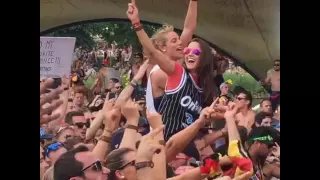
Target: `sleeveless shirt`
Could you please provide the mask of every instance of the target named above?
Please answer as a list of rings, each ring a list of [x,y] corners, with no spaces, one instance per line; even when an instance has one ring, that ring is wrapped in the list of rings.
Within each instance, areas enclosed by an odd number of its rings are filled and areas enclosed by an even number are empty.
[[[165,140],[167,140],[173,135],[182,130],[194,122],[199,116],[202,109],[204,99],[203,94],[203,90],[197,86],[191,75],[183,68],[182,78],[178,86],[174,89],[170,90],[166,90],[161,103],[159,107],[159,112],[162,116],[165,126],[164,135]]]

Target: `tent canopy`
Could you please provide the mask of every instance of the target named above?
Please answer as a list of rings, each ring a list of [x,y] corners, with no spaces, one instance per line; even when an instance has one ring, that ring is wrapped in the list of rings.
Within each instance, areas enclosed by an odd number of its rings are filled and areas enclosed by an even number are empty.
[[[198,5],[198,23],[196,35],[214,44],[224,50],[251,70],[256,75],[260,77],[265,76],[267,70],[272,68],[272,61],[280,57],[280,0],[199,0]],[[40,0],[40,32],[59,26],[76,22],[96,19],[113,18],[127,18],[125,14],[129,0]],[[178,29],[182,29],[185,16],[189,0],[136,0],[137,6],[139,7],[141,20],[162,24],[165,23],[171,24]]]

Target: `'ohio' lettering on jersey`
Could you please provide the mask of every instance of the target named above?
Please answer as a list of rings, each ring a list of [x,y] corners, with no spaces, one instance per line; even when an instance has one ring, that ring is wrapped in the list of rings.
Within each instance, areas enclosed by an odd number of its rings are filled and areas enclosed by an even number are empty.
[[[201,113],[202,107],[200,106],[199,105],[198,101],[194,101],[196,102],[192,101],[192,100],[190,96],[183,96],[185,97],[181,98],[180,102],[181,106],[186,107],[188,110],[197,112],[199,114]]]

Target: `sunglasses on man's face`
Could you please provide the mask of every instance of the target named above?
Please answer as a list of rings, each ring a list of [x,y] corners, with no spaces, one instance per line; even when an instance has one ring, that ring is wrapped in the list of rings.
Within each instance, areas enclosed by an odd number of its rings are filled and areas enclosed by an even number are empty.
[[[191,53],[197,56],[199,56],[201,52],[199,48],[191,49],[193,48],[185,48],[184,51],[185,54],[190,54],[188,53],[193,52]]]
[[[114,87],[117,89],[122,89],[122,86],[116,86],[118,87]]]
[[[81,129],[85,126],[87,128],[91,127],[90,126],[90,122],[85,122],[87,123],[78,122],[80,123],[75,123],[76,126]]]
[[[279,66],[281,65],[279,64],[274,64],[274,66],[278,67]]]
[[[98,172],[102,171],[102,166],[103,168],[101,161],[97,161],[92,164],[88,166],[81,170],[81,172],[83,172],[91,168],[91,170]]]

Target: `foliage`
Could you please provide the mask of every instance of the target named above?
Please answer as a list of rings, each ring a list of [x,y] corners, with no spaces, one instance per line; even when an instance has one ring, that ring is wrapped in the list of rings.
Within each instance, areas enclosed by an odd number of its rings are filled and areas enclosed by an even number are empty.
[[[93,38],[94,35],[101,32],[101,27],[96,25],[97,24],[84,24],[82,25],[78,25],[70,27],[63,29],[58,30],[52,33],[47,35],[47,36],[64,37],[76,37],[76,47],[82,47],[86,49],[93,49],[91,48],[95,47],[96,43]]]
[[[110,43],[111,42],[116,42],[119,46],[132,45],[136,47],[134,48],[139,48],[139,42],[135,32],[132,28],[131,24],[127,22],[121,22],[115,23],[111,22],[107,22],[105,23],[101,23],[106,27],[104,30],[101,34],[101,37],[106,41]],[[155,26],[148,25],[144,24],[144,29],[149,36],[150,36],[155,32],[156,28]]]
[[[227,82],[227,80],[231,79],[233,84],[232,87],[239,86],[237,85],[241,86],[247,90],[252,94],[254,98],[262,98],[267,96],[267,93],[260,83],[255,80],[250,74],[246,73],[226,73],[224,74],[224,78]]]
[[[129,22],[100,22],[102,23],[97,23],[83,24],[61,29],[47,35],[47,36],[64,37],[76,37],[76,47],[81,47],[85,49],[92,49],[96,47],[95,37],[99,37],[109,43],[114,42],[120,46],[131,45],[134,47],[132,48],[141,49],[140,44],[136,35]],[[153,34],[157,28],[157,27],[150,25],[145,24],[144,29],[149,36]]]

